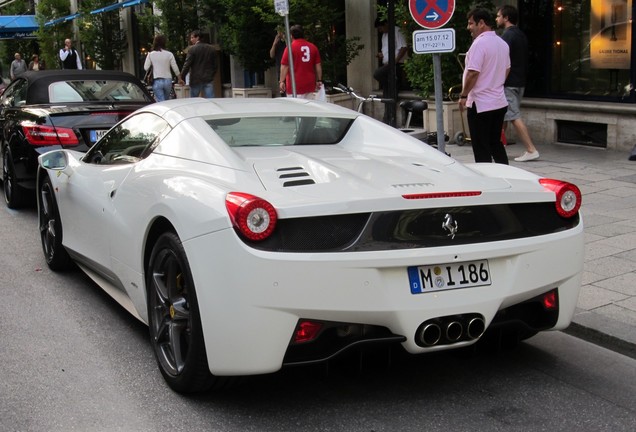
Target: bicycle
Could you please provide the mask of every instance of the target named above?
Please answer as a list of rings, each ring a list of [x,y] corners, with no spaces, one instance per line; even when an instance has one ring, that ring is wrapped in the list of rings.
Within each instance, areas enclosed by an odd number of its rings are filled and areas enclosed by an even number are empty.
[[[358,101],[357,112],[364,113],[363,108],[365,103],[370,102],[395,103],[394,99],[384,98],[380,98],[376,95],[372,94],[367,97],[360,96],[355,92],[353,88],[346,86],[342,84],[338,84],[332,87],[335,90],[343,93],[348,94],[354,98]]]

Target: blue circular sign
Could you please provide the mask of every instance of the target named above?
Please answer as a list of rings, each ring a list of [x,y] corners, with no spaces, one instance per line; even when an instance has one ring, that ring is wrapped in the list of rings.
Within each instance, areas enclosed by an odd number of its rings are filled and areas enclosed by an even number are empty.
[[[455,0],[409,0],[409,8],[411,15],[417,24],[426,29],[436,29],[443,26],[449,22],[454,12],[455,6]]]

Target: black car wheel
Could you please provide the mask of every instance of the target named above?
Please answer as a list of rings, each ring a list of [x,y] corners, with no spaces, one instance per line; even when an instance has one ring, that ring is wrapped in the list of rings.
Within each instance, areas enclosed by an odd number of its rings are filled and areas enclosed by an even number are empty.
[[[39,187],[39,227],[42,246],[46,262],[50,269],[56,271],[68,269],[72,263],[70,257],[62,244],[62,227],[54,191],[50,180],[47,176]]]
[[[225,379],[211,375],[209,370],[195,289],[186,254],[176,233],[169,232],[161,235],[153,247],[147,271],[148,307],[150,338],[161,373],[171,388],[177,392],[189,393],[207,390],[213,386],[217,386]]]
[[[2,169],[3,187],[6,206],[12,209],[17,209],[24,206],[25,196],[25,192],[17,183],[15,179],[15,172],[13,163],[8,146],[5,145],[3,157],[3,165]]]

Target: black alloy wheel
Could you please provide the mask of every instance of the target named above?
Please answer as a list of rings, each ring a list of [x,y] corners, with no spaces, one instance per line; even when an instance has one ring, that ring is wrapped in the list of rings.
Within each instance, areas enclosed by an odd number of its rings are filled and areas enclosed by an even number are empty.
[[[174,390],[181,393],[190,393],[204,391],[219,385],[225,379],[211,374],[209,370],[198,305],[193,281],[184,249],[177,235],[171,231],[160,236],[153,247],[147,270],[148,310],[151,343],[161,372],[168,385]]]
[[[5,146],[4,150],[2,172],[4,196],[7,207],[11,209],[17,209],[24,206],[24,190],[20,187],[18,185],[15,179],[15,171],[8,146]]]
[[[39,200],[38,204],[39,222],[39,228],[42,246],[46,262],[50,269],[56,271],[65,270],[70,267],[72,262],[66,250],[62,244],[62,226],[55,196],[55,193],[48,175],[42,182],[38,189]]]

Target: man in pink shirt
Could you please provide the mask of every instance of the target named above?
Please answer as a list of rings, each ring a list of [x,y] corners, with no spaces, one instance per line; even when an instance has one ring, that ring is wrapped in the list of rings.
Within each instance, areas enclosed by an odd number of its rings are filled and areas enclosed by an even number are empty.
[[[316,46],[304,39],[304,32],[302,26],[298,25],[293,25],[290,30],[292,41],[291,46],[297,98],[313,98],[315,92],[319,90],[322,83],[322,70],[320,54]],[[292,97],[292,86],[290,74],[289,57],[289,46],[284,50],[281,62],[279,88],[281,92],[286,92],[288,97]]]
[[[473,37],[473,41],[467,53],[462,85],[462,91],[459,101],[459,107],[462,112],[467,108],[467,117],[474,156],[476,162],[492,162],[508,164],[508,157],[501,139],[501,134],[504,117],[508,107],[508,103],[504,91],[504,84],[510,68],[509,46],[493,30],[494,19],[488,10],[480,9],[475,9],[468,13],[468,23],[467,28]]]

